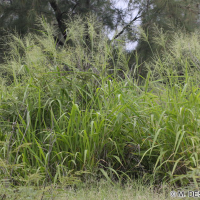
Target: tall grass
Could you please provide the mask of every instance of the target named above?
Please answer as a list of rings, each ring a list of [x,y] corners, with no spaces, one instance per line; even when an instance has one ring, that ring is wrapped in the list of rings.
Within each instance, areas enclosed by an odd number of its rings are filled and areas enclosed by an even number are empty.
[[[1,177],[5,182],[11,180],[15,183],[34,184],[40,185],[45,182],[61,183],[65,185],[76,183],[89,174],[98,175],[102,174],[110,181],[127,177],[144,176],[152,176],[156,181],[160,179],[174,183],[188,184],[193,181],[198,189],[199,171],[199,108],[198,64],[199,51],[198,34],[194,33],[190,36],[183,33],[180,38],[176,34],[172,40],[170,47],[164,48],[162,56],[155,57],[152,63],[147,63],[146,67],[150,70],[142,86],[138,86],[130,74],[123,44],[119,41],[113,46],[100,30],[101,24],[97,23],[94,19],[89,17],[86,23],[79,18],[68,24],[68,34],[64,47],[59,47],[51,36],[57,33],[46,21],[41,21],[42,28],[39,35],[27,35],[24,39],[11,34],[8,41],[9,49],[5,64],[1,66],[3,73],[1,77],[0,124],[0,165]],[[192,38],[193,43],[188,50],[187,45],[179,44],[183,41],[187,43],[188,37]],[[85,43],[85,38],[88,34],[89,38]]]

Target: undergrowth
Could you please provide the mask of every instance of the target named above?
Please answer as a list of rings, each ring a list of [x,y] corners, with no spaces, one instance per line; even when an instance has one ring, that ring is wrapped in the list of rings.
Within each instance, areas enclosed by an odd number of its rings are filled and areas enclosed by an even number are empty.
[[[148,74],[144,80],[144,84],[138,84],[136,74],[139,67],[136,63],[133,71],[129,70],[128,63],[123,41],[110,42],[106,36],[101,32],[101,25],[89,16],[88,21],[84,22],[79,18],[68,24],[68,35],[63,47],[59,47],[51,35],[57,34],[55,30],[43,20],[40,21],[42,31],[37,35],[28,34],[24,39],[12,34],[7,38],[8,52],[5,58],[5,63],[1,65],[0,104],[0,177],[5,184],[26,185],[40,185],[50,183],[68,185],[74,184],[92,176],[99,177],[103,176],[109,181],[130,179],[134,177],[150,177],[157,181],[163,180],[175,184],[182,185],[192,183],[199,188],[199,129],[200,125],[199,112],[199,80],[198,76],[200,51],[199,36],[195,33],[189,36],[185,33],[174,35],[169,46],[165,47],[159,56],[155,56],[152,62],[146,63]],[[162,35],[157,35],[157,43]]]

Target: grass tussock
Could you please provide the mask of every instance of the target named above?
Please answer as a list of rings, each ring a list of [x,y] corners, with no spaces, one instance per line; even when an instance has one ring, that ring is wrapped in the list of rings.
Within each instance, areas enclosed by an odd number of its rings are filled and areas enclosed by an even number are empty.
[[[0,96],[0,176],[4,184],[40,185],[49,182],[54,184],[73,185],[92,176],[99,177],[104,176],[110,183],[114,180],[135,177],[153,177],[155,181],[163,180],[169,182],[183,185],[193,182],[197,189],[199,186],[199,158],[200,148],[199,129],[200,125],[199,112],[200,95],[198,74],[199,68],[198,63],[200,48],[199,37],[197,33],[190,35],[183,33],[179,37],[175,34],[171,41],[171,46],[163,48],[162,54],[154,58],[152,62],[146,63],[148,74],[142,85],[137,85],[137,80],[133,78],[137,70],[137,65],[132,73],[128,67],[128,58],[123,47],[123,42],[118,41],[112,44],[103,34],[100,25],[93,18],[88,17],[88,21],[84,22],[79,18],[68,24],[68,36],[63,47],[59,47],[52,36],[58,34],[47,22],[41,21],[41,30],[39,35],[28,35],[23,38],[11,35],[7,41],[9,48],[5,63],[1,65]]]

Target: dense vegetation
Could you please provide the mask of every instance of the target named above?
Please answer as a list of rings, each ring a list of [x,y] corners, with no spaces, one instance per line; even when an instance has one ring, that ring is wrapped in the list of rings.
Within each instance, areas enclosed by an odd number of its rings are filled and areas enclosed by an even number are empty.
[[[22,38],[16,35],[8,35],[6,46],[8,50],[5,59],[5,63],[1,65],[0,88],[0,176],[3,181],[17,185],[40,185],[52,183],[66,185],[75,184],[92,176],[98,179],[104,177],[111,182],[118,180],[125,180],[137,177],[153,178],[155,182],[160,180],[183,186],[193,182],[198,189],[199,183],[199,144],[200,140],[199,133],[200,126],[199,112],[199,69],[200,47],[198,31],[188,34],[183,32],[175,33],[169,41],[165,34],[161,31],[153,38],[163,53],[153,52],[153,60],[139,67],[136,61],[134,68],[128,69],[129,58],[125,52],[123,41],[119,40],[111,42],[101,31],[102,25],[89,16],[86,23],[80,17],[68,23],[68,35],[66,40],[72,40],[71,44],[63,47],[58,46],[52,37],[56,30],[43,20],[40,21],[41,27],[40,34],[28,34]],[[140,67],[145,67],[148,72],[146,79],[138,78],[137,72]],[[148,43],[148,38],[143,31],[143,37]],[[89,33],[89,38],[85,41],[85,35]]]

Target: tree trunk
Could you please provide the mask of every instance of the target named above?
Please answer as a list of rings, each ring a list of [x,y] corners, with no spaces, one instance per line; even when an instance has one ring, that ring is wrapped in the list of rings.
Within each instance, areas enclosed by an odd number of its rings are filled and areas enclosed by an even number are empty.
[[[60,29],[62,34],[64,38],[65,40],[67,36],[66,29],[66,28],[63,22],[62,13],[58,6],[56,2],[56,0],[49,0],[49,2],[51,6],[55,13],[56,19],[58,23],[59,29]]]

